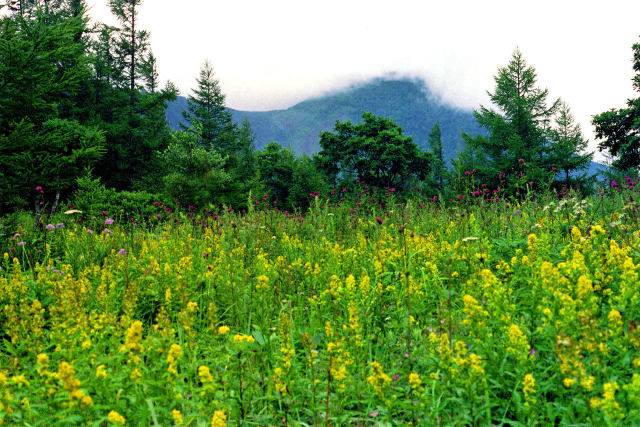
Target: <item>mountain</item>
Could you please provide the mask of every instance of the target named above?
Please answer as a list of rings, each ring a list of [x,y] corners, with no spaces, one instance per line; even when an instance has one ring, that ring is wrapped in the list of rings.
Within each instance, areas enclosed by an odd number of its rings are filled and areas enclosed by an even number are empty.
[[[486,132],[479,127],[471,111],[458,108],[445,103],[432,93],[423,81],[415,79],[401,79],[377,78],[333,93],[301,102],[287,109],[267,111],[243,111],[230,109],[235,123],[248,119],[256,136],[256,148],[260,149],[270,142],[275,141],[286,147],[290,147],[298,154],[311,154],[319,150],[318,142],[320,131],[333,130],[336,120],[359,122],[363,111],[368,111],[378,115],[391,118],[404,129],[406,135],[412,136],[415,143],[423,149],[431,149],[428,145],[428,135],[435,123],[439,122],[442,134],[443,149],[445,158],[450,159],[463,148],[462,131],[472,135]],[[187,107],[187,99],[179,96],[176,101],[170,103],[167,110],[167,120],[172,128],[177,129],[180,123],[184,123],[182,113]],[[607,167],[593,161],[587,172],[602,178]]]
[[[284,110],[263,111],[259,112],[231,110],[234,122],[239,122],[247,117],[256,136],[256,147],[260,148],[272,141],[291,148],[297,153],[311,154],[319,150],[319,132],[333,129],[336,120],[358,122],[363,111],[368,111],[378,115],[391,118],[404,129],[406,135],[410,135],[421,148],[428,149],[428,135],[435,122],[439,122],[441,130],[445,158],[451,158],[463,146],[462,131],[472,134],[482,132],[476,122],[471,111],[460,109],[444,103],[431,93],[423,81],[412,79],[395,79],[380,78],[352,86],[344,90],[304,101]],[[177,128],[182,121],[182,112],[187,106],[186,98],[180,97],[170,104],[167,111],[167,118],[172,128]]]

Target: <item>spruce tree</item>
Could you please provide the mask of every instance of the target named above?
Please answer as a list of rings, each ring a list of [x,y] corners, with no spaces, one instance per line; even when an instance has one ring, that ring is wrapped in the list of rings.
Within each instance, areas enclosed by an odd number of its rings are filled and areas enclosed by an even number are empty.
[[[61,194],[69,192],[82,167],[93,165],[102,154],[103,133],[85,122],[73,102],[89,74],[84,50],[76,41],[76,35],[84,30],[86,22],[82,14],[65,18],[55,19],[45,9],[35,8],[28,16],[18,14],[0,19],[0,171],[0,212],[27,207],[34,199],[34,187],[41,186],[48,190],[46,194],[58,200]]]
[[[197,88],[193,90],[193,94],[188,97],[187,109],[182,113],[189,126],[182,126],[185,130],[191,128],[196,122],[201,124],[201,144],[204,146],[212,146],[223,152],[228,151],[230,144],[232,144],[232,138],[233,127],[231,113],[225,108],[225,96],[222,92],[218,81],[215,77],[213,69],[209,62],[205,61],[200,71],[199,77],[197,80]]]
[[[552,156],[551,160],[553,166],[564,173],[563,182],[568,185],[575,184],[583,185],[587,178],[586,174],[577,175],[572,178],[571,175],[588,168],[593,157],[593,153],[581,154],[586,150],[588,142],[582,135],[580,125],[575,123],[575,120],[566,103],[561,102],[555,121],[556,127],[551,131],[552,149]]]

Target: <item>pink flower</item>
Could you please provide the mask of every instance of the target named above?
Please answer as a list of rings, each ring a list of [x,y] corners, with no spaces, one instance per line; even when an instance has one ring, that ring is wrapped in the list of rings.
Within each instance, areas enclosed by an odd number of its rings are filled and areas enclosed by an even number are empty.
[[[104,225],[109,225],[113,224],[114,220],[111,218],[106,218],[104,223],[106,224]]]
[[[127,254],[127,253],[126,249],[122,248],[118,253],[123,256]]]
[[[380,217],[376,217],[376,222],[377,220],[378,224],[382,225],[383,223],[383,221]]]
[[[519,160],[519,163],[524,163],[524,159],[523,158],[519,158],[518,162]]]

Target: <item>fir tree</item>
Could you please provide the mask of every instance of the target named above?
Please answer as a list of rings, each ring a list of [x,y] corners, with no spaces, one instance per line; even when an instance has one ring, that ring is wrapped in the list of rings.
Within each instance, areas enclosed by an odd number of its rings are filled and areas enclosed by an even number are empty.
[[[194,94],[189,96],[187,109],[182,113],[189,126],[183,126],[183,130],[193,126],[196,122],[200,123],[202,127],[201,134],[201,144],[204,146],[212,146],[219,150],[224,152],[228,150],[231,143],[233,127],[232,123],[231,114],[225,107],[225,96],[222,92],[218,81],[215,77],[211,64],[206,60],[200,71],[199,77],[197,80],[197,88],[193,90]]]
[[[587,149],[588,141],[583,138],[580,126],[575,121],[566,103],[562,102],[558,111],[555,122],[556,126],[551,132],[552,147],[552,160],[553,166],[564,173],[564,181],[567,185],[576,184],[584,184],[587,178],[585,174],[571,178],[572,174],[588,168],[593,157],[593,153],[580,154]]]

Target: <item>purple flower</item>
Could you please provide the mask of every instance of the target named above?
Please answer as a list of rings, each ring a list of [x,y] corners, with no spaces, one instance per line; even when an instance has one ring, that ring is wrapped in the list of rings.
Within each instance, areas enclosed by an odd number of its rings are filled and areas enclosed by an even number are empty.
[[[393,379],[396,380],[400,379],[399,378],[399,375],[395,374],[394,376],[393,374]]]
[[[103,230],[103,233],[112,234],[112,231],[110,229],[106,228]]]
[[[106,218],[105,221],[105,225],[112,225],[114,221],[112,218]]]
[[[379,413],[379,411],[375,411],[368,414],[373,417],[374,417],[378,415]]]
[[[12,240],[14,240],[22,235],[20,233],[16,233],[12,238]]]
[[[410,355],[409,353],[405,353],[404,355],[407,359],[408,357],[409,359]]]
[[[47,224],[45,228],[48,230],[54,230],[55,228],[56,227],[52,224]]]
[[[127,253],[126,249],[122,248],[118,253],[123,256],[127,254]]]
[[[617,187],[618,185],[618,183],[614,180],[611,181],[611,186],[613,187]]]
[[[535,348],[533,347],[531,347],[531,352],[530,350],[529,356],[534,356],[536,352]]]
[[[89,234],[93,234],[93,230],[92,229],[88,229],[85,231]]]
[[[59,228],[64,228],[64,223],[58,223],[56,226],[56,228],[61,229]]]
[[[16,244],[19,246],[24,246],[25,244],[25,242],[23,241],[21,241]]]

